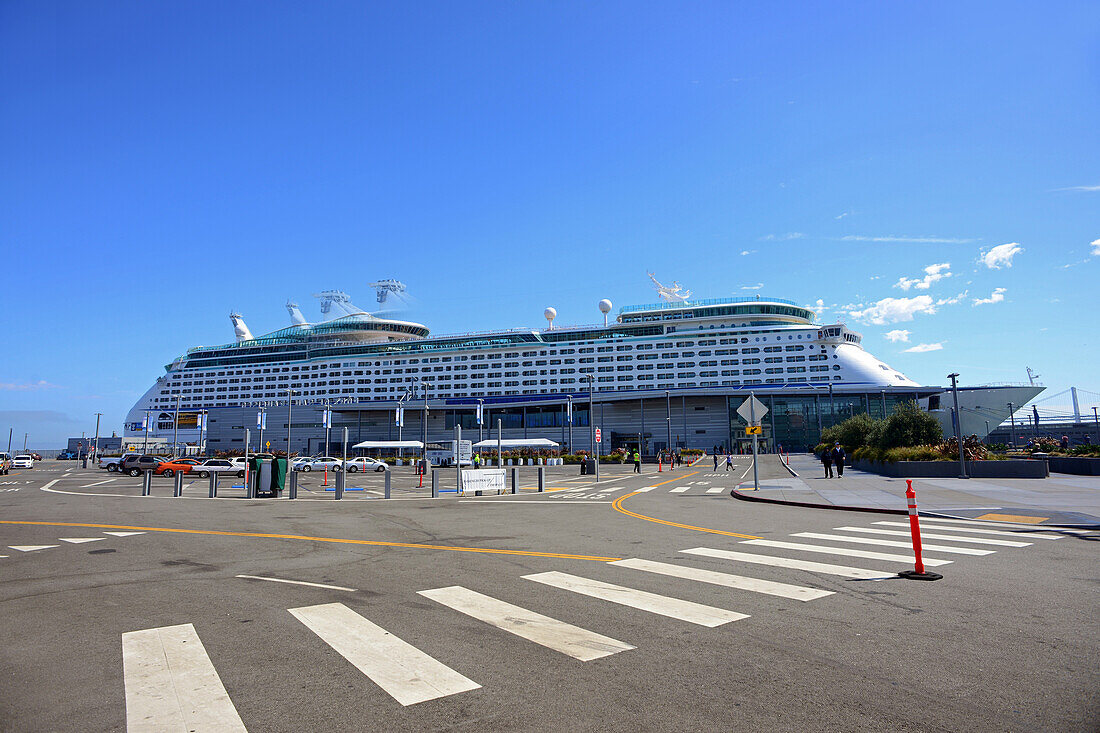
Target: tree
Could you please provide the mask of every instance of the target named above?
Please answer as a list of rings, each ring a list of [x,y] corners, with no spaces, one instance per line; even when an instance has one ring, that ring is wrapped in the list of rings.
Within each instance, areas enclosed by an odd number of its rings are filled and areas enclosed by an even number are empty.
[[[942,440],[942,429],[935,417],[919,409],[914,401],[900,405],[885,421],[877,444],[881,449],[935,444]]]

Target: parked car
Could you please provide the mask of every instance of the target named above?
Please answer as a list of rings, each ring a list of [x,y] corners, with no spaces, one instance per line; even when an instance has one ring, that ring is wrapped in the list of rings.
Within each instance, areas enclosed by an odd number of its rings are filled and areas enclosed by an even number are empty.
[[[31,452],[31,455],[34,461],[40,461],[42,460],[42,456],[40,454]]]
[[[151,455],[129,455],[124,458],[119,465],[119,472],[133,476],[137,476],[144,472],[155,470],[159,464],[165,462],[164,458]]]
[[[141,454],[131,453],[127,453],[122,456],[114,457],[106,457],[100,458],[98,465],[100,469],[104,469],[111,473],[118,472],[123,459],[128,456],[136,456]]]
[[[191,472],[196,474],[202,478],[207,478],[213,473],[231,473],[235,472],[238,477],[244,477],[244,472],[243,467],[239,468],[232,463],[229,459],[209,459],[194,467]]]
[[[341,461],[334,457],[325,456],[308,459],[295,465],[294,469],[307,472],[314,471],[340,471],[342,467]]]
[[[162,475],[166,477],[171,477],[178,473],[181,474],[187,474],[191,472],[194,467],[202,461],[191,458],[176,458],[163,461],[154,469],[154,475]]]
[[[0,475],[6,475],[8,474],[12,464],[12,457],[7,452],[0,452]]]
[[[387,465],[382,461],[373,458],[365,457],[357,457],[348,460],[346,463],[346,470],[350,473],[372,471],[381,472],[387,470]]]
[[[28,454],[23,454],[19,455],[16,455],[12,461],[11,468],[19,468],[34,469],[34,461],[32,456]]]

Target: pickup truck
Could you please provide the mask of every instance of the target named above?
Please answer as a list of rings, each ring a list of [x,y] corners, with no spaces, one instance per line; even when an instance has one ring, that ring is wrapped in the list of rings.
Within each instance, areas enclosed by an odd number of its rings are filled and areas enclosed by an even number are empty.
[[[140,454],[129,453],[122,456],[116,457],[104,457],[100,458],[98,466],[101,469],[105,469],[110,473],[119,472],[122,461],[128,456],[135,456]]]

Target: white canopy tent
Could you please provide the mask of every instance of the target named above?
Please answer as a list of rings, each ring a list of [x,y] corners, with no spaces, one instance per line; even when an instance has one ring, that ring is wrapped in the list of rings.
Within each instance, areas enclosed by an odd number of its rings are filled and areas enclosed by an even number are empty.
[[[534,439],[508,439],[499,441],[501,449],[519,448],[524,447],[548,449],[553,448],[557,448],[560,444],[545,438],[538,438]],[[480,448],[496,448],[498,445],[498,440],[492,439],[480,441],[473,446],[475,449]]]
[[[372,441],[368,440],[356,444],[351,447],[358,448],[369,449],[373,448],[384,449],[422,449],[424,444],[420,441],[405,440],[399,441]]]

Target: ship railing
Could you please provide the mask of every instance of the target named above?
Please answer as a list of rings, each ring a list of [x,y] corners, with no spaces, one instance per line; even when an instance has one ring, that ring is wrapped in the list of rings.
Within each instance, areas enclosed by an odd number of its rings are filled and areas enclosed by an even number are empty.
[[[619,309],[620,314],[654,310],[663,310],[718,305],[754,303],[779,303],[801,307],[797,302],[789,299],[759,297],[751,296],[751,297],[692,299],[681,302],[665,302],[649,304],[624,306]]]

